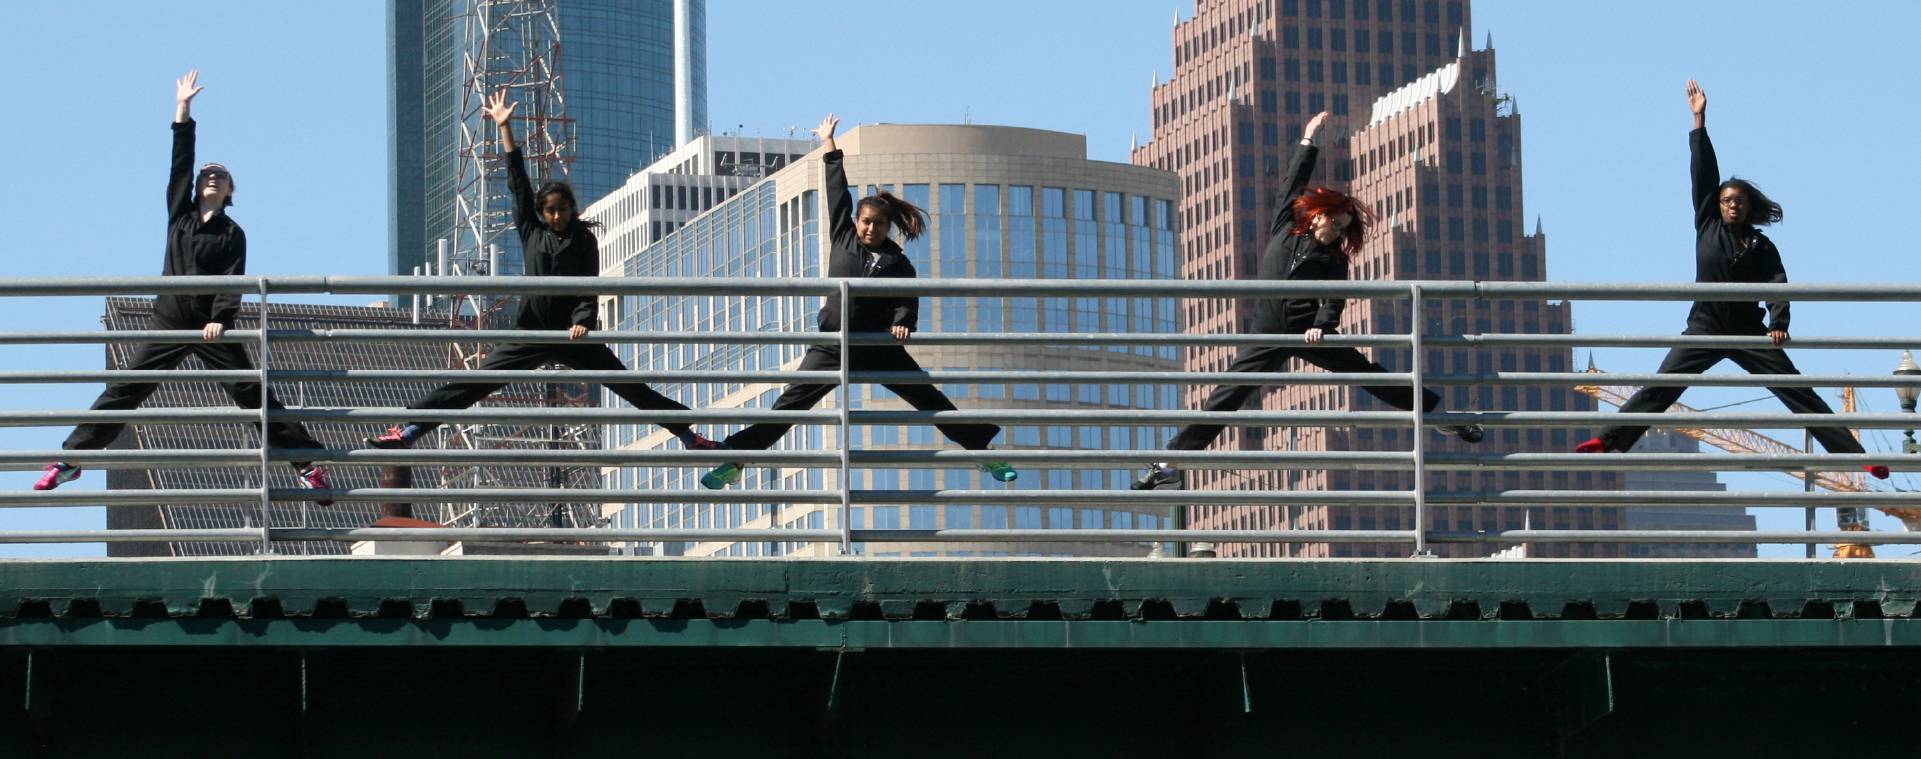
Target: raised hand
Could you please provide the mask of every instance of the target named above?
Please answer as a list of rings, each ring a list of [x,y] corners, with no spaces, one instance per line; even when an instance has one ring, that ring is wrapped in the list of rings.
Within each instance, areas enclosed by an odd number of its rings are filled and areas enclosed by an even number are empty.
[[[1327,111],[1322,111],[1313,116],[1305,127],[1303,134],[1303,139],[1312,142],[1317,134],[1321,129],[1330,115]]]
[[[488,118],[494,122],[498,127],[506,127],[519,103],[507,103],[507,90],[503,88],[487,97],[482,110]]]
[[[1690,79],[1687,84],[1687,95],[1690,108],[1695,115],[1704,115],[1707,103],[1707,97],[1704,91],[1695,80]]]
[[[834,139],[838,124],[838,119],[831,113],[811,132],[825,143],[831,143]]]
[[[196,86],[198,72],[195,70],[190,72],[176,82],[176,102],[182,104],[187,104],[205,88]]]
[[[202,91],[202,87],[196,86],[198,72],[195,70],[176,81],[176,123],[187,123],[190,119],[190,105],[193,98]]]

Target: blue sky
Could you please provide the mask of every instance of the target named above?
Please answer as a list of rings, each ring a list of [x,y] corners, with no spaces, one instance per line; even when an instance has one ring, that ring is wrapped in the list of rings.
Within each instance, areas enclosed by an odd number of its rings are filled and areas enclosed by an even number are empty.
[[[1501,86],[1517,95],[1522,116],[1526,207],[1548,231],[1549,278],[1568,281],[1686,281],[1693,273],[1687,204],[1684,81],[1695,76],[1710,92],[1710,123],[1724,169],[1752,179],[1785,205],[1788,219],[1772,232],[1795,282],[1911,281],[1915,246],[1903,225],[1921,157],[1910,136],[1921,110],[1904,86],[1921,66],[1912,39],[1921,28],[1921,3],[1853,2],[1827,11],[1781,2],[1557,3],[1481,0],[1474,3],[1474,45],[1493,33]],[[379,274],[385,266],[385,52],[382,2],[245,3],[218,0],[185,6],[153,2],[26,4],[8,10],[15,34],[5,50],[14,113],[0,127],[12,154],[0,201],[22,211],[12,233],[11,277],[158,274],[162,191],[173,80],[192,67],[202,70],[201,155],[232,167],[238,187],[234,216],[248,228],[252,273]],[[715,129],[776,136],[835,110],[848,125],[861,122],[1006,124],[1085,133],[1093,159],[1123,161],[1131,138],[1148,139],[1148,85],[1171,70],[1169,25],[1192,12],[1191,2],[1085,1],[907,3],[845,0],[809,3],[709,1],[709,114]],[[1796,334],[1921,335],[1917,306],[1808,303],[1795,311]],[[1578,332],[1672,334],[1682,328],[1686,304],[1632,304],[1576,303]],[[0,330],[93,328],[101,315],[99,298],[0,301]],[[1805,372],[1885,374],[1899,354],[1800,351],[1793,354]],[[80,408],[98,392],[97,386],[9,386],[2,408]],[[91,368],[101,364],[98,346],[5,348],[14,367]],[[15,510],[7,513],[10,528],[100,527],[98,510]],[[1651,371],[1659,350],[1597,351],[1596,361],[1611,371]],[[56,448],[66,429],[0,429],[0,446]],[[1799,489],[1798,483],[1765,474],[1723,475],[1732,489]],[[1705,407],[1759,397],[1760,391],[1698,389],[1684,401]],[[98,555],[96,545],[0,549],[0,555]],[[1868,410],[1896,410],[1891,390],[1863,390]],[[1763,527],[1794,528],[1799,513],[1763,513]],[[0,488],[24,489],[35,475],[0,472]],[[1868,449],[1881,450],[1892,434],[1868,432]]]

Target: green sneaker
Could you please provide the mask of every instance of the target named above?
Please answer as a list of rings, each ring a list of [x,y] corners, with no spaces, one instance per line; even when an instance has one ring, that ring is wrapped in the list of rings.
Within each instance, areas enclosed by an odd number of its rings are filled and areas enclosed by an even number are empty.
[[[996,480],[1004,483],[1013,481],[1018,478],[1018,471],[1008,463],[1002,462],[991,462],[978,465],[980,470],[989,474]]]
[[[726,463],[712,470],[701,478],[701,484],[707,489],[722,489],[740,479],[743,472],[742,465],[735,463]]]

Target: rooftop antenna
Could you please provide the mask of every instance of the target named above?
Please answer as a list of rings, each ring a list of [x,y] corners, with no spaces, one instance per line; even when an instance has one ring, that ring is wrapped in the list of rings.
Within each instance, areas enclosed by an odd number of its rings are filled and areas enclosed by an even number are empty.
[[[964,110],[963,125],[971,125],[971,105],[965,108]]]

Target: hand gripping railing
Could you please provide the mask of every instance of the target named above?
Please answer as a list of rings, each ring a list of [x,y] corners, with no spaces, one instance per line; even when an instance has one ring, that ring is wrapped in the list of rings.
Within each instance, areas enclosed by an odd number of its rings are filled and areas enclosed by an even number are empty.
[[[1433,543],[1917,543],[1921,533],[1797,532],[1632,530],[1436,530],[1429,526],[1429,506],[1628,506],[1673,505],[1918,508],[1915,493],[1681,492],[1518,490],[1428,492],[1427,471],[1849,471],[1868,464],[1921,471],[1902,455],[1790,454],[1699,456],[1428,452],[1427,425],[1477,423],[1489,428],[1551,428],[1635,423],[1661,427],[1912,428],[1914,416],[1899,414],[1804,415],[1746,412],[1643,414],[1536,411],[1449,413],[1400,412],[1009,409],[936,412],[853,410],[844,389],[851,383],[941,383],[1411,386],[1417,403],[1425,386],[1566,386],[1594,383],[1596,374],[1566,372],[1430,373],[1426,349],[1489,347],[1770,347],[1765,337],[1514,334],[1426,335],[1423,303],[1440,299],[1919,301],[1921,285],[1673,285],[1430,281],[1340,282],[1179,282],[1136,280],[899,280],[267,276],[0,280],[0,297],[253,292],[261,296],[260,330],[229,330],[223,341],[257,343],[262,361],[256,371],[0,370],[0,383],[94,383],[106,381],[259,381],[262,409],[157,408],[128,411],[0,410],[0,426],[64,425],[92,421],[176,424],[261,423],[261,448],[251,450],[0,451],[0,468],[30,469],[56,458],[105,469],[259,467],[260,488],[0,493],[0,507],[258,503],[262,522],[257,529],[54,531],[0,531],[0,542],[394,540],[833,543],[844,553],[859,543],[1403,543],[1420,555]],[[844,360],[835,372],[634,369],[626,372],[517,371],[276,370],[270,367],[273,342],[568,342],[561,333],[496,330],[273,330],[269,321],[268,296],[300,293],[711,296],[841,296],[842,325],[861,296],[1199,298],[1332,297],[1407,300],[1411,335],[1329,335],[1323,345],[1409,349],[1408,371],[1379,374],[1104,371],[931,371],[923,374],[853,370],[851,347],[895,342],[887,335],[807,332],[594,332],[585,341],[609,343],[837,345]],[[680,503],[775,502],[837,508],[836,529],[458,529],[327,529],[270,525],[270,504],[309,501],[315,492],[271,488],[271,465],[296,460],[355,465],[703,467],[726,463],[838,470],[834,490],[705,491],[519,488],[344,489],[330,493],[337,501]],[[411,420],[452,422],[695,423],[775,422],[834,426],[838,437],[833,451],[275,450],[264,447],[270,421],[353,423]],[[748,408],[646,413],[627,408],[422,410],[347,408],[268,409],[273,383],[402,381],[832,383],[843,388],[834,411],[780,412]],[[853,427],[937,423],[1146,427],[1197,424],[1411,429],[1411,451],[852,450]],[[952,503],[1146,509],[1189,506],[1412,506],[1412,530],[855,529],[849,516],[856,506]],[[1046,468],[1130,467],[1150,458],[1194,469],[1407,471],[1414,483],[1409,491],[860,490],[849,487],[853,470],[947,468],[996,461]],[[1224,346],[1305,345],[1300,335],[1053,333],[919,333],[910,344],[924,346]],[[1670,375],[1605,374],[1610,385],[1915,387],[1921,378],[1848,375]],[[134,331],[0,332],[0,345],[199,341],[198,332]],[[1921,337],[1796,337],[1794,349],[1895,349],[1921,346]]]

